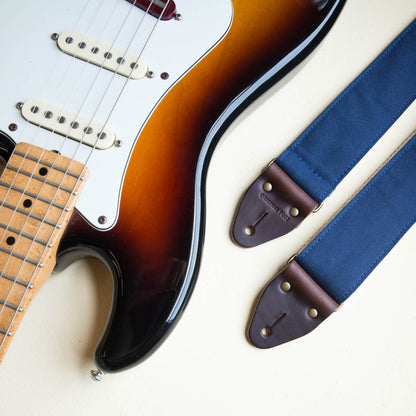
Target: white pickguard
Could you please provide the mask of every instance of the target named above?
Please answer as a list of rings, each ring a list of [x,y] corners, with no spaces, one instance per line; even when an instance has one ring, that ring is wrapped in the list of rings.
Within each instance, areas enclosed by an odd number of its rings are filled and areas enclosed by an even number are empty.
[[[2,22],[0,38],[0,55],[2,59],[0,70],[1,97],[0,104],[0,128],[17,142],[24,141],[50,150],[56,149],[66,156],[88,165],[89,178],[76,206],[79,212],[94,226],[101,229],[110,229],[116,223],[123,179],[131,152],[143,126],[157,104],[171,87],[198,61],[221,40],[229,28],[232,20],[232,0],[175,0],[177,10],[182,16],[182,20],[159,21],[151,35],[156,19],[124,0],[73,0],[69,1],[43,0],[32,1],[20,0],[4,1],[0,1],[0,14]],[[35,126],[24,120],[15,105],[19,102],[24,102],[33,98],[38,99],[109,125],[123,145],[105,150],[95,150],[91,152],[92,148]],[[67,30],[73,30],[136,55],[141,55],[155,75],[151,78],[131,80],[65,54],[59,50],[51,35]],[[9,131],[8,126],[14,122],[19,128],[15,131]],[[98,223],[99,216],[105,216],[107,220],[105,224]],[[169,74],[168,80],[160,78],[163,71]]]

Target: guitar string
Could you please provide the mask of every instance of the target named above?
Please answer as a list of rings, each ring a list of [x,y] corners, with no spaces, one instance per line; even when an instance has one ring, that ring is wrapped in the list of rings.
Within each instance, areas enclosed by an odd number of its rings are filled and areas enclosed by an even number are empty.
[[[18,173],[22,167],[34,141],[37,139],[40,128],[35,129],[35,133],[30,135],[31,141],[24,140],[31,146],[29,146],[20,163],[17,169],[18,170],[10,184],[5,195],[0,203],[0,208],[3,206],[9,195],[17,177],[18,177]],[[49,148],[49,143],[55,132],[58,121],[62,115],[62,111],[58,116],[53,127],[48,136],[48,139],[44,147]],[[32,120],[30,116],[27,123],[25,123],[24,127],[21,131],[19,138],[16,142],[21,142]],[[71,68],[71,65],[67,65],[65,71],[63,71],[61,80],[58,83],[58,89],[62,87],[67,74]],[[13,220],[15,211],[10,218],[8,224],[4,224],[4,231],[0,239],[1,241],[7,232],[11,222]],[[75,27],[79,25],[80,21],[86,10],[91,2],[91,0],[89,0],[79,17]],[[102,2],[94,13],[96,17],[103,4]],[[95,19],[92,19],[86,31],[88,33]],[[81,77],[85,73],[86,65],[82,65]],[[75,54],[71,55],[71,64],[75,59]],[[117,4],[115,2],[115,6],[113,9],[113,14]],[[22,198],[20,198],[17,205],[20,203]],[[63,109],[67,106],[64,104]],[[109,23],[108,19],[107,23]]]
[[[136,65],[139,60],[152,35],[171,0],[168,0],[154,25],[152,30],[136,62]],[[107,118],[106,122],[104,126],[106,125],[111,115],[114,110],[119,99],[122,93],[131,77],[134,67],[133,68],[128,78],[125,82],[122,89],[119,94]],[[19,312],[20,306],[29,288],[29,285],[25,290],[23,294],[19,303],[18,308],[15,312],[11,322],[7,331],[5,332],[9,333],[12,324],[18,312]],[[66,174],[67,174],[71,165],[74,160],[76,153],[75,151],[73,158],[70,161],[70,162],[57,189],[56,188],[55,195],[61,187]],[[97,137],[96,141],[87,159],[87,162],[96,148],[99,138]],[[86,168],[86,164],[85,164],[74,188],[75,189]],[[35,270],[32,275],[28,284],[30,285],[39,266],[38,264]],[[63,209],[57,223],[58,225],[62,216],[65,211]],[[39,231],[46,218],[45,217],[42,221],[37,233],[37,235]],[[46,246],[40,258],[42,258],[47,248]],[[28,255],[31,248],[30,247],[25,257],[25,261]],[[147,13],[153,3],[153,0],[152,0],[147,11]],[[51,237],[47,243],[50,243],[53,233],[52,233]],[[69,203],[69,199],[65,206],[65,209]],[[32,240],[31,247],[34,243]],[[134,5],[137,2],[136,1],[132,4]],[[3,343],[6,337],[5,336],[2,343]],[[55,231],[57,226],[55,226],[54,231]],[[52,202],[55,197],[52,198]],[[49,210],[51,203],[48,208]],[[81,142],[78,147],[80,146]]]
[[[16,141],[17,143],[23,141],[22,139],[25,135],[26,131],[29,127],[29,123],[33,121],[30,117],[27,124],[25,122],[23,129],[19,129],[20,131],[19,137]],[[91,0],[89,0],[82,11],[77,20],[76,27],[78,26],[88,6],[91,2]],[[57,83],[62,86],[64,79],[65,79],[70,68],[70,65],[67,65],[66,69],[63,73],[61,80],[61,81]],[[34,134],[30,135],[32,143],[28,144],[32,144],[34,140],[37,136],[37,134],[40,129],[36,129]],[[3,199],[7,199],[8,196],[10,191],[10,187],[6,194]],[[15,178],[16,180],[17,175],[15,175],[11,184],[12,186],[14,183]],[[4,200],[0,201],[0,207],[3,206],[4,202]],[[22,162],[19,166],[19,170],[21,168],[22,164]],[[76,57],[72,54],[72,58]],[[27,156],[27,154],[24,155]]]
[[[8,197],[21,169],[24,162],[36,137],[39,130],[35,129],[35,134],[31,135],[31,142],[29,142],[29,147],[16,171],[14,176],[8,188],[6,193],[2,199],[0,203],[0,209],[3,208],[4,204]],[[22,199],[24,192],[22,192],[22,195],[16,205],[16,209],[13,211],[7,224],[4,224],[4,231],[0,239],[3,240],[9,230],[12,221],[16,212],[17,207],[20,203]],[[91,3],[91,0],[88,0],[78,17],[76,21],[75,28],[79,26],[82,19]],[[28,128],[29,124],[28,122],[20,132],[18,142],[22,141],[22,138]],[[70,65],[68,65],[62,76],[61,80],[58,85],[62,86],[67,73],[70,69]],[[0,279],[3,277],[4,271],[12,254],[11,252],[8,258],[7,258],[5,263],[3,269],[0,274]],[[7,297],[8,299],[11,289],[12,291],[17,280],[17,274],[8,293]],[[101,3],[96,11],[95,15],[97,15],[98,11],[101,7],[103,3]],[[89,30],[94,21],[94,18],[90,23],[87,30]],[[3,311],[5,306],[3,305],[0,311],[0,316]],[[26,224],[26,220],[22,227],[22,232]],[[73,60],[76,56],[72,55]],[[22,191],[26,191],[27,187]],[[21,233],[17,236],[20,237]],[[28,121],[31,122],[30,118]],[[16,243],[18,240],[16,238]]]
[[[63,114],[62,111],[55,120],[54,126],[51,130],[47,141],[44,147],[47,148],[49,147],[49,141],[53,138],[56,131],[56,127],[58,126],[58,121]],[[79,116],[80,112],[83,107],[85,102],[88,97],[90,91],[89,89],[81,104],[78,111],[75,115],[75,119]],[[35,130],[35,134],[31,135],[31,142],[27,141],[31,146],[38,135],[38,133],[43,130],[40,128]],[[27,121],[29,122],[25,124],[25,128],[20,136],[19,142],[24,134],[25,129],[29,127],[30,123],[32,123],[32,119],[30,117]],[[109,23],[112,16],[116,8],[119,3],[115,1],[113,10],[108,19],[107,24]],[[83,64],[79,77],[83,76],[88,66]],[[70,55],[72,59],[71,64],[76,61],[76,57],[75,53]],[[20,163],[19,168],[21,168],[25,158],[30,150],[30,146],[27,153],[26,152],[21,164]],[[59,84],[63,85],[66,76],[64,75],[61,80]],[[103,3],[101,3],[98,9],[95,13],[95,15],[98,15],[98,10],[102,7]],[[67,65],[67,69],[65,73],[69,72],[70,66],[71,65]],[[99,68],[98,73],[102,70],[103,64]],[[116,38],[111,46],[110,50],[113,48]],[[89,56],[92,58],[93,54],[91,50]],[[68,138],[68,135],[64,135],[64,140]],[[90,28],[92,23],[88,26],[87,33]],[[60,148],[61,150],[65,143],[64,141]],[[67,107],[64,103],[62,110]],[[90,58],[88,58],[87,63],[90,63]],[[122,25],[126,20],[128,16],[126,16]],[[103,25],[103,29],[101,33],[102,33],[106,25]],[[96,80],[97,74],[93,82],[93,84]],[[118,32],[117,36],[120,34]]]
[[[2,238],[6,235],[19,205],[28,186],[31,179],[33,179],[33,176],[39,165],[40,159],[41,161],[45,152],[48,142],[43,150],[27,183],[21,195],[14,211],[13,211],[8,223],[6,226]],[[17,245],[16,242],[18,242],[29,219],[30,215],[33,211],[34,207],[34,203],[31,209],[28,213],[15,242],[14,246],[10,252],[9,256],[6,261],[0,274],[0,278],[3,277],[6,268],[10,260],[14,254],[14,249]],[[21,168],[27,156],[30,152],[30,148],[32,147],[34,139],[38,136],[36,134],[32,136],[32,141],[29,146],[16,172],[12,182],[9,187],[5,197],[3,202],[2,200],[0,208],[3,207],[4,203],[8,196],[13,185],[21,170]],[[19,274],[24,264],[25,259],[21,265],[17,274],[10,288],[2,306],[0,312],[0,316],[6,306],[6,303],[10,296],[10,295],[14,288]],[[121,30],[127,19],[127,18],[136,2],[131,6],[128,14],[122,23],[119,31],[116,38],[113,42],[112,48]],[[88,2],[80,16],[75,26],[78,26],[83,14],[84,14],[87,7],[90,2]],[[49,175],[45,177],[45,180],[40,189],[38,196],[41,194],[43,187],[48,179]],[[55,128],[58,122],[56,120],[54,129],[49,133],[49,141],[55,131]],[[102,7],[102,2],[96,11],[95,15],[98,15],[98,10]],[[26,260],[29,253],[32,245],[28,248],[28,252],[25,257]],[[90,23],[87,30],[88,31],[93,23],[94,18]],[[86,65],[84,65],[81,73],[84,74]],[[117,3],[115,5],[112,11],[112,15],[116,9]],[[73,62],[75,58],[75,54],[71,56]],[[54,162],[56,161],[59,155],[57,155]],[[40,130],[35,130],[37,134]],[[61,113],[57,120],[63,114]],[[36,197],[35,202],[39,199]],[[102,68],[102,65],[99,70],[99,72]],[[67,135],[64,140],[64,142],[67,138]],[[80,109],[82,109],[83,102]],[[90,52],[90,57],[92,54]],[[62,82],[64,79],[62,77]],[[36,237],[33,239],[36,240]],[[78,117],[78,113],[76,117]]]
[[[148,12],[150,7],[151,6],[153,2],[149,4],[149,7],[146,12]],[[133,6],[135,3],[134,1],[134,3]],[[33,171],[32,174],[34,173]],[[3,307],[4,309],[4,304]],[[36,168],[35,169],[36,171]]]
[[[0,312],[1,313],[4,309],[6,305],[5,305],[10,295],[11,291],[12,291],[17,280],[17,277],[22,268],[25,261],[28,257],[28,255],[36,239],[38,233],[42,227],[43,223],[46,218],[47,212],[39,227],[37,232],[35,236],[21,265],[12,285]],[[51,203],[48,208],[48,210],[49,210],[55,197],[62,185],[62,183],[68,171],[69,167],[68,165],[67,171],[64,174],[62,179],[61,182],[56,190],[55,194],[51,201]],[[144,14],[142,21],[148,12],[150,8],[153,3],[153,0],[152,0],[147,10],[146,9],[146,14]],[[41,159],[42,158],[39,158],[39,160],[33,172],[32,173],[32,177],[38,166]],[[22,296],[21,300],[19,303],[19,308],[24,297],[27,292],[27,289]],[[34,274],[36,273],[37,269],[38,268],[36,268],[30,280],[33,280]],[[61,215],[57,223],[58,225],[60,219],[65,211],[63,210]],[[53,164],[52,165],[53,168],[54,164],[58,158],[59,155],[57,155]],[[42,253],[41,258],[48,247],[49,246],[45,246],[44,252]],[[134,38],[138,31],[139,27],[137,27],[135,34],[132,39]],[[14,252],[12,252],[7,260],[6,264],[11,257],[13,253]],[[51,239],[56,228],[55,226],[54,230],[51,235],[50,239]],[[11,323],[12,324],[17,314],[15,312],[15,315]],[[130,9],[131,11],[136,2],[136,0],[135,0],[132,7]],[[22,233],[23,229],[23,227],[21,232],[20,232],[18,237],[20,237]],[[25,223],[25,225],[29,217],[27,215]],[[46,178],[44,183],[42,185],[42,189],[47,179],[48,178]],[[35,202],[39,199],[37,198],[36,197]],[[45,150],[45,148],[42,154],[43,155]],[[98,140],[98,138],[96,142],[97,144]],[[68,200],[67,204],[68,202],[69,204],[69,198]],[[2,275],[4,270],[3,268]],[[7,332],[9,332],[10,328],[9,329]],[[50,241],[48,241],[49,245]],[[3,344],[4,340],[3,338],[3,342],[2,342]],[[0,344],[0,348],[1,346],[2,344]],[[31,209],[30,214],[32,211]],[[39,263],[41,260],[40,258]],[[96,144],[94,147],[95,148]],[[40,196],[40,191],[39,194]]]
[[[55,195],[56,195],[61,186],[67,172],[68,172],[70,165],[69,165],[65,173],[59,186],[56,190]],[[27,287],[23,294],[19,303],[19,308],[26,294],[29,287]],[[18,310],[17,309],[7,331],[8,332],[10,332],[10,328],[18,312]],[[33,273],[29,283],[33,280],[34,274],[35,274],[37,270],[38,265]],[[160,16],[160,17],[163,15],[166,8],[170,0],[169,0],[166,5],[166,6]],[[95,148],[98,141],[98,138],[93,148],[90,153],[90,155]],[[152,0],[147,11],[147,13],[153,3],[153,0]],[[43,221],[42,221],[38,231],[39,232],[42,225],[45,219],[45,217]],[[62,216],[64,211],[63,210],[57,224],[59,224],[59,220],[60,220]],[[42,257],[47,248],[46,246],[41,256]],[[52,202],[54,200],[55,196],[52,198]],[[72,159],[70,163],[71,164],[74,159]],[[25,258],[26,260],[27,258],[28,252]],[[34,242],[32,241],[31,247]],[[83,173],[85,169],[85,165],[83,171]],[[36,239],[37,234],[34,238]],[[31,246],[28,251],[29,253]],[[80,176],[81,178],[82,174],[82,172]],[[79,178],[77,182],[78,184],[79,180]],[[54,232],[56,228],[55,226],[54,230]],[[132,76],[130,75],[129,79]],[[65,208],[68,205],[66,204]],[[48,209],[49,209],[51,205],[50,205]],[[21,268],[23,264],[24,263],[22,263]],[[135,0],[134,5],[136,2]],[[76,183],[75,188],[77,185]],[[52,234],[51,237],[52,239]],[[3,341],[4,343],[4,338]],[[1,348],[1,343],[0,346]]]

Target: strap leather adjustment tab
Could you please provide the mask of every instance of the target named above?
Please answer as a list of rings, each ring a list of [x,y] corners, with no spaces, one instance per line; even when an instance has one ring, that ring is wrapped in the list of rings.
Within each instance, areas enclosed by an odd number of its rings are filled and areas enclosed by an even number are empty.
[[[283,235],[291,231],[299,225],[308,214],[317,208],[319,204],[304,191],[274,162],[250,185],[239,206],[234,223],[232,233],[235,242],[244,247],[253,247]]]
[[[248,332],[251,343],[257,347],[265,349],[276,346],[308,334],[339,307],[338,303],[333,300],[311,277],[296,261],[292,261],[287,268],[271,281],[262,294],[255,310]]]

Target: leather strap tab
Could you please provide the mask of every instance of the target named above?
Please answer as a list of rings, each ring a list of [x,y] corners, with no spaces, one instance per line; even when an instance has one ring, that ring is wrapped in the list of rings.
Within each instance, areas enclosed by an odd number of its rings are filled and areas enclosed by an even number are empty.
[[[249,329],[249,337],[253,344],[261,348],[269,348],[294,339],[306,334],[315,328],[352,294],[416,221],[416,142],[415,134],[397,153],[325,228],[296,256],[287,269],[278,275],[266,288],[261,296]]]
[[[232,233],[235,241],[243,247],[252,247],[288,233],[299,225],[307,215],[317,207],[318,203],[314,200],[297,185],[276,163],[272,163],[254,183],[249,187],[240,204],[235,220]]]
[[[299,208],[299,216],[292,218],[288,214],[288,210],[299,202],[291,200],[285,187],[283,195],[278,196],[276,185],[272,192],[265,192],[261,187],[271,174],[274,179],[275,165],[279,166],[284,174],[284,183],[288,182],[288,178],[312,201],[320,204],[416,98],[416,56],[415,52],[416,36],[416,20],[414,20],[314,121],[275,161],[271,170],[254,182],[244,198],[234,226],[234,238],[236,242],[246,247],[254,246],[282,235],[294,229],[308,213]],[[289,189],[296,189],[291,183]]]
[[[292,261],[286,269],[273,279],[262,294],[254,314],[249,330],[249,339],[256,346],[260,348],[268,348],[276,346],[300,337],[310,332],[338,308],[339,306],[310,276],[296,261]]]

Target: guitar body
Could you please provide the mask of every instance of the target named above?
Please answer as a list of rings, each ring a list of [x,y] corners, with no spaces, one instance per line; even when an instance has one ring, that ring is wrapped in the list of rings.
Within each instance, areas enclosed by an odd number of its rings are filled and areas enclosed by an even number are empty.
[[[210,157],[224,130],[251,102],[283,76],[316,46],[332,24],[343,5],[344,0],[264,0],[260,2],[249,0],[234,0],[232,21],[230,16],[226,18],[228,22],[208,49],[161,94],[136,129],[136,135],[127,144],[128,163],[122,166],[119,190],[113,196],[116,207],[114,220],[106,218],[104,206],[102,216],[96,215],[98,223],[91,220],[83,211],[82,205],[87,198],[87,185],[65,232],[58,251],[58,266],[63,267],[81,256],[98,256],[108,265],[114,280],[114,294],[112,312],[105,332],[96,351],[96,360],[99,367],[106,372],[117,371],[140,362],[153,352],[167,335],[185,307],[195,283],[202,250],[204,229],[204,196],[205,178]],[[126,124],[135,117],[135,102],[130,102]],[[195,1],[176,0],[176,7],[186,21],[187,14],[182,12],[181,3],[199,3]],[[160,21],[158,27],[183,23]],[[103,170],[111,171],[113,166],[102,163]],[[90,176],[94,174],[94,166],[89,166]],[[229,11],[230,1],[222,0],[229,5],[224,10]],[[6,132],[7,126],[1,125],[2,130]],[[133,12],[142,13],[137,7]],[[102,189],[107,186],[104,179]],[[12,133],[7,132],[16,141]]]

